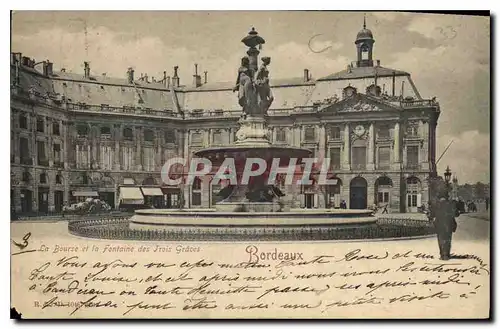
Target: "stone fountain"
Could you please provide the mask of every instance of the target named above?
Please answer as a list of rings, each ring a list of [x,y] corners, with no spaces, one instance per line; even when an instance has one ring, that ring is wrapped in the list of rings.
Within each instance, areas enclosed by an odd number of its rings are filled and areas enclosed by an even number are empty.
[[[253,28],[242,41],[248,48],[247,55],[241,59],[241,65],[238,70],[236,86],[232,91],[237,92],[238,102],[242,110],[236,142],[232,145],[202,149],[196,152],[196,156],[210,160],[214,167],[218,167],[228,158],[233,159],[236,170],[236,180],[238,184],[225,187],[221,192],[228,196],[217,204],[215,209],[196,211],[192,209],[173,210],[161,209],[137,210],[130,221],[130,227],[134,229],[156,230],[161,229],[177,232],[190,232],[195,235],[206,236],[207,234],[248,236],[250,230],[256,234],[263,234],[281,239],[285,236],[294,236],[289,232],[311,230],[311,238],[322,230],[331,230],[339,226],[375,225],[376,219],[369,210],[305,210],[299,209],[283,212],[276,200],[284,194],[277,186],[267,184],[273,159],[279,159],[279,166],[290,166],[293,158],[299,165],[302,159],[311,157],[311,150],[287,146],[273,145],[270,141],[269,130],[267,124],[267,112],[274,99],[269,83],[269,66],[272,60],[268,57],[261,58],[262,64],[258,66],[259,47],[266,42]],[[265,171],[260,175],[252,178],[245,184],[240,183],[248,158],[262,159],[267,165]]]

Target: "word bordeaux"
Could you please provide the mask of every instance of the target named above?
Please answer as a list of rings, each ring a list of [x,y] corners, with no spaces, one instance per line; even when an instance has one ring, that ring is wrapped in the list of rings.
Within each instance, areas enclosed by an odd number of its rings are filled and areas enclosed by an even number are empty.
[[[248,185],[250,177],[267,176],[267,185],[274,185],[278,175],[285,177],[284,182],[288,185],[296,184],[299,185],[310,185],[314,183],[310,178],[311,173],[319,168],[318,185],[337,185],[337,179],[328,179],[330,158],[325,158],[320,161],[318,158],[302,158],[300,164],[297,158],[291,158],[286,166],[280,165],[281,158],[274,158],[269,166],[270,161],[260,158],[247,158],[244,164],[235,165],[235,158],[226,158],[215,173],[213,179],[214,185],[223,181],[228,181],[232,185]],[[173,180],[170,176],[170,171],[172,167],[180,165],[188,169],[186,184],[193,184],[195,177],[202,177],[211,173],[213,167],[211,161],[205,158],[193,158],[187,167],[187,159],[179,157],[169,159],[162,168],[161,173],[162,181],[168,185],[178,185],[184,179],[180,177]],[[301,178],[293,182],[293,178],[297,176],[297,166],[300,166],[302,171]]]
[[[245,250],[249,257],[249,263],[258,263],[260,259],[261,261],[276,260],[303,260],[302,253],[278,252],[277,248],[274,248],[274,251],[270,252],[259,252],[259,249],[253,245],[249,245]]]

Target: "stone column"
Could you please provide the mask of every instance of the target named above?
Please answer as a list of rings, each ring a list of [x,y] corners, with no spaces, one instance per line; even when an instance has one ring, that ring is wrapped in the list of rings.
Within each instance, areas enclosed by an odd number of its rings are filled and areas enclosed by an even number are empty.
[[[344,128],[343,141],[344,143],[342,152],[342,160],[343,158],[342,165],[342,169],[345,170],[350,170],[350,130],[349,123],[346,123]]]
[[[229,139],[229,144],[231,144],[235,142],[234,139],[234,133],[233,128],[229,128],[229,136],[228,141]]]
[[[400,161],[401,163],[400,154],[400,127],[400,123],[396,121],[394,128],[394,134],[393,138],[394,138],[393,159],[393,170],[400,170]]]
[[[136,139],[135,141],[137,146],[136,153],[136,167],[138,171],[142,171],[142,148],[141,150],[142,138],[143,131],[142,127],[136,127],[135,131],[135,135]]]
[[[204,137],[203,146],[205,147],[209,147],[212,143],[211,137],[212,135],[212,129],[208,129],[204,130]]]
[[[21,190],[19,186],[15,186],[14,189],[14,200],[13,198],[15,210],[17,212],[21,212],[22,210],[21,200],[20,193],[21,195]]]
[[[374,170],[375,168],[375,131],[373,122],[371,122],[369,127],[368,138],[368,160],[367,169],[370,170]]]
[[[323,160],[326,156],[326,130],[324,122],[319,125],[319,151],[317,157],[319,158],[323,158]]]
[[[53,167],[55,161],[60,161],[60,159],[56,159],[54,158],[53,143],[53,138],[52,134],[49,134],[48,141],[48,155],[49,167]],[[51,124],[52,120],[48,120],[49,124],[47,126],[49,127]],[[50,206],[50,203],[49,204]]]
[[[35,115],[32,115],[30,119],[31,119],[31,145],[32,163],[33,165],[37,165],[37,155],[38,151],[36,139],[36,134],[37,136],[36,129],[36,125],[37,119]],[[35,195],[35,193],[32,194]]]
[[[14,154],[14,162],[16,163],[20,163],[20,137],[19,132],[15,132],[13,133],[14,137],[14,148],[13,146]]]
[[[419,133],[423,141],[423,142],[420,153],[419,161],[421,162],[421,166],[422,170],[427,171],[430,169],[429,158],[429,123],[426,121],[420,121],[419,126]]]
[[[114,148],[114,170],[120,171],[121,167],[120,146],[120,142],[122,138],[122,133],[123,129],[122,125],[118,124],[114,126],[115,131],[114,134],[114,139],[115,143]]]
[[[157,150],[155,158],[156,160],[155,162],[156,170],[160,171],[163,164],[162,162],[163,156],[163,150],[162,146],[163,144],[161,131],[157,130],[156,131],[156,136],[155,140],[157,144]]]
[[[301,145],[301,126],[297,124],[296,123],[293,127],[293,142],[295,147],[300,147]]]

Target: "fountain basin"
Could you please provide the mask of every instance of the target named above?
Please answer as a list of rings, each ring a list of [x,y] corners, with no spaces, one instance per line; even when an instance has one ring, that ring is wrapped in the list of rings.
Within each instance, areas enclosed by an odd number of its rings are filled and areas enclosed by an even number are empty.
[[[338,210],[294,209],[288,212],[223,212],[205,209],[200,211],[186,210],[148,209],[146,210],[137,210],[130,220],[130,228],[142,230],[165,230],[179,232],[191,229],[205,232],[216,230],[221,234],[239,232],[246,230],[265,229],[305,229],[313,227],[322,227],[349,226],[354,227],[375,224],[377,220],[369,210]]]

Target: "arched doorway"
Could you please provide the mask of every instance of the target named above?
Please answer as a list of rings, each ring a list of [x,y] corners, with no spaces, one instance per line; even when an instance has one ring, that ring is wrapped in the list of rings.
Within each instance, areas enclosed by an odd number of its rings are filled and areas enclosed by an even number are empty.
[[[391,190],[393,186],[393,182],[392,181],[389,177],[385,176],[381,176],[376,180],[375,185],[375,198],[377,206],[382,207],[388,206],[390,209],[391,199]]]
[[[408,212],[418,212],[418,207],[420,207],[422,202],[421,183],[419,179],[414,176],[410,176],[406,181],[406,210]]]
[[[359,177],[359,176],[351,180],[350,185],[350,209],[367,209],[367,182],[363,177]]]

